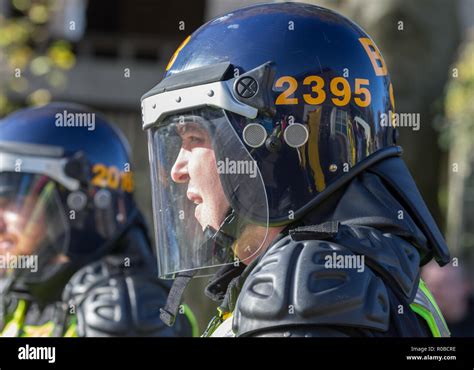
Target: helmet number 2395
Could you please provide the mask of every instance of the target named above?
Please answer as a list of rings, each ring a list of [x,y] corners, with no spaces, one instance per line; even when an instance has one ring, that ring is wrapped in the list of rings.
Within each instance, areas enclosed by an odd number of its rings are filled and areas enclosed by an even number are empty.
[[[310,86],[312,92],[303,94],[303,99],[307,104],[314,105],[319,105],[324,103],[327,97],[325,89],[325,81],[321,76],[311,75],[304,78],[303,85]],[[351,88],[348,80],[343,77],[334,77],[329,82],[329,90],[332,95],[331,102],[337,106],[344,106],[349,103],[352,95]],[[298,82],[293,76],[281,76],[275,83],[275,88],[282,88],[287,86],[285,90],[278,96],[275,102],[276,105],[294,105],[298,104],[298,98],[293,96],[298,88]],[[360,107],[366,107],[370,105],[371,101],[371,95],[368,88],[369,84],[369,79],[355,78],[354,103]]]

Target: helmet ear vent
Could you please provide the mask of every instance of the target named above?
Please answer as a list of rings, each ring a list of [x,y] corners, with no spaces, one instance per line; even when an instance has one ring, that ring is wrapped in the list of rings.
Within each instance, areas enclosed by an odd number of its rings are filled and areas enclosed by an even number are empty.
[[[99,209],[103,210],[108,208],[111,207],[112,201],[112,196],[108,190],[106,189],[101,189],[97,191],[97,192],[94,196],[94,205]]]
[[[81,211],[86,207],[87,203],[87,195],[80,191],[76,191],[71,193],[70,193],[67,198],[67,202],[68,206],[71,210],[77,211]]]
[[[307,128],[303,124],[295,123],[288,126],[285,130],[283,135],[285,141],[289,146],[294,148],[298,148],[302,146],[307,142],[309,135]]]
[[[253,148],[258,148],[264,144],[267,137],[267,133],[265,128],[261,125],[256,123],[251,123],[246,125],[243,131],[243,139],[245,143],[249,146]]]

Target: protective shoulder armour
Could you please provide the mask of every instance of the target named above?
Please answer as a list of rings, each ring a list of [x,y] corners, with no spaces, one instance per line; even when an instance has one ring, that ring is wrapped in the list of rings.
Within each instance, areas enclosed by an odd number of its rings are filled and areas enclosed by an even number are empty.
[[[150,273],[133,271],[127,272],[102,260],[87,266],[78,271],[71,279],[62,298],[75,308],[77,317],[77,335],[83,337],[102,336],[182,336],[187,331],[186,324],[183,320],[177,320],[176,327],[170,328],[163,324],[159,318],[159,309],[166,300],[168,290]]]
[[[329,240],[294,240],[289,235],[271,246],[247,278],[240,294],[234,311],[233,330],[237,336],[249,335],[256,332],[279,328],[312,325],[329,327],[338,326],[383,331],[388,330],[390,313],[388,292],[384,282],[368,267],[359,268],[347,265],[347,263],[357,264],[356,255],[344,246]],[[346,261],[343,266],[338,262],[342,260]]]

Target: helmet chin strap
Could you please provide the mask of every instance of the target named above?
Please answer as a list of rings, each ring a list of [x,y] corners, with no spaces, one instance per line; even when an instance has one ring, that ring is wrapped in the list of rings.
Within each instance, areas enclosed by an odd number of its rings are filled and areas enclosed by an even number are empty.
[[[175,278],[172,286],[168,295],[166,304],[164,308],[160,308],[160,318],[166,325],[170,327],[174,325],[179,308],[182,300],[182,296],[187,286],[192,278],[196,275],[199,270],[196,269],[184,272],[178,273]]]
[[[215,257],[219,263],[223,264],[233,262],[228,260],[227,256],[230,255],[229,250],[232,252],[232,246],[240,234],[244,226],[242,222],[239,222],[239,218],[236,212],[231,208],[226,217],[217,231],[212,226],[207,225],[203,232],[205,237],[205,240],[198,249],[203,250],[208,250],[212,251],[208,261],[211,262]],[[182,301],[182,297],[187,286],[191,280],[198,272],[202,271],[202,269],[193,269],[195,270],[186,271],[178,273],[175,278],[169,293],[165,307],[160,309],[160,319],[168,326],[173,326],[180,306]]]
[[[231,208],[228,212],[224,220],[217,231],[212,226],[208,225],[204,230],[205,241],[200,248],[205,248],[212,251],[210,258],[216,258],[219,263],[235,262],[228,260],[228,256],[233,254],[232,246],[240,235],[245,225],[243,223],[235,211]],[[207,261],[209,265],[215,264],[211,261]]]

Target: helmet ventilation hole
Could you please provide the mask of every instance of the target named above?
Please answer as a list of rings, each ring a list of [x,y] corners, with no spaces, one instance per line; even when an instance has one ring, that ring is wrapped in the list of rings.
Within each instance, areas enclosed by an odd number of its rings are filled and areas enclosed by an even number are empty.
[[[289,146],[294,148],[298,148],[302,146],[307,142],[309,135],[307,128],[303,124],[295,123],[288,126],[285,130],[283,135],[285,141]]]
[[[251,123],[246,125],[243,131],[243,139],[245,143],[249,146],[253,148],[258,148],[264,144],[267,137],[267,133],[265,129],[262,125],[255,123]]]

